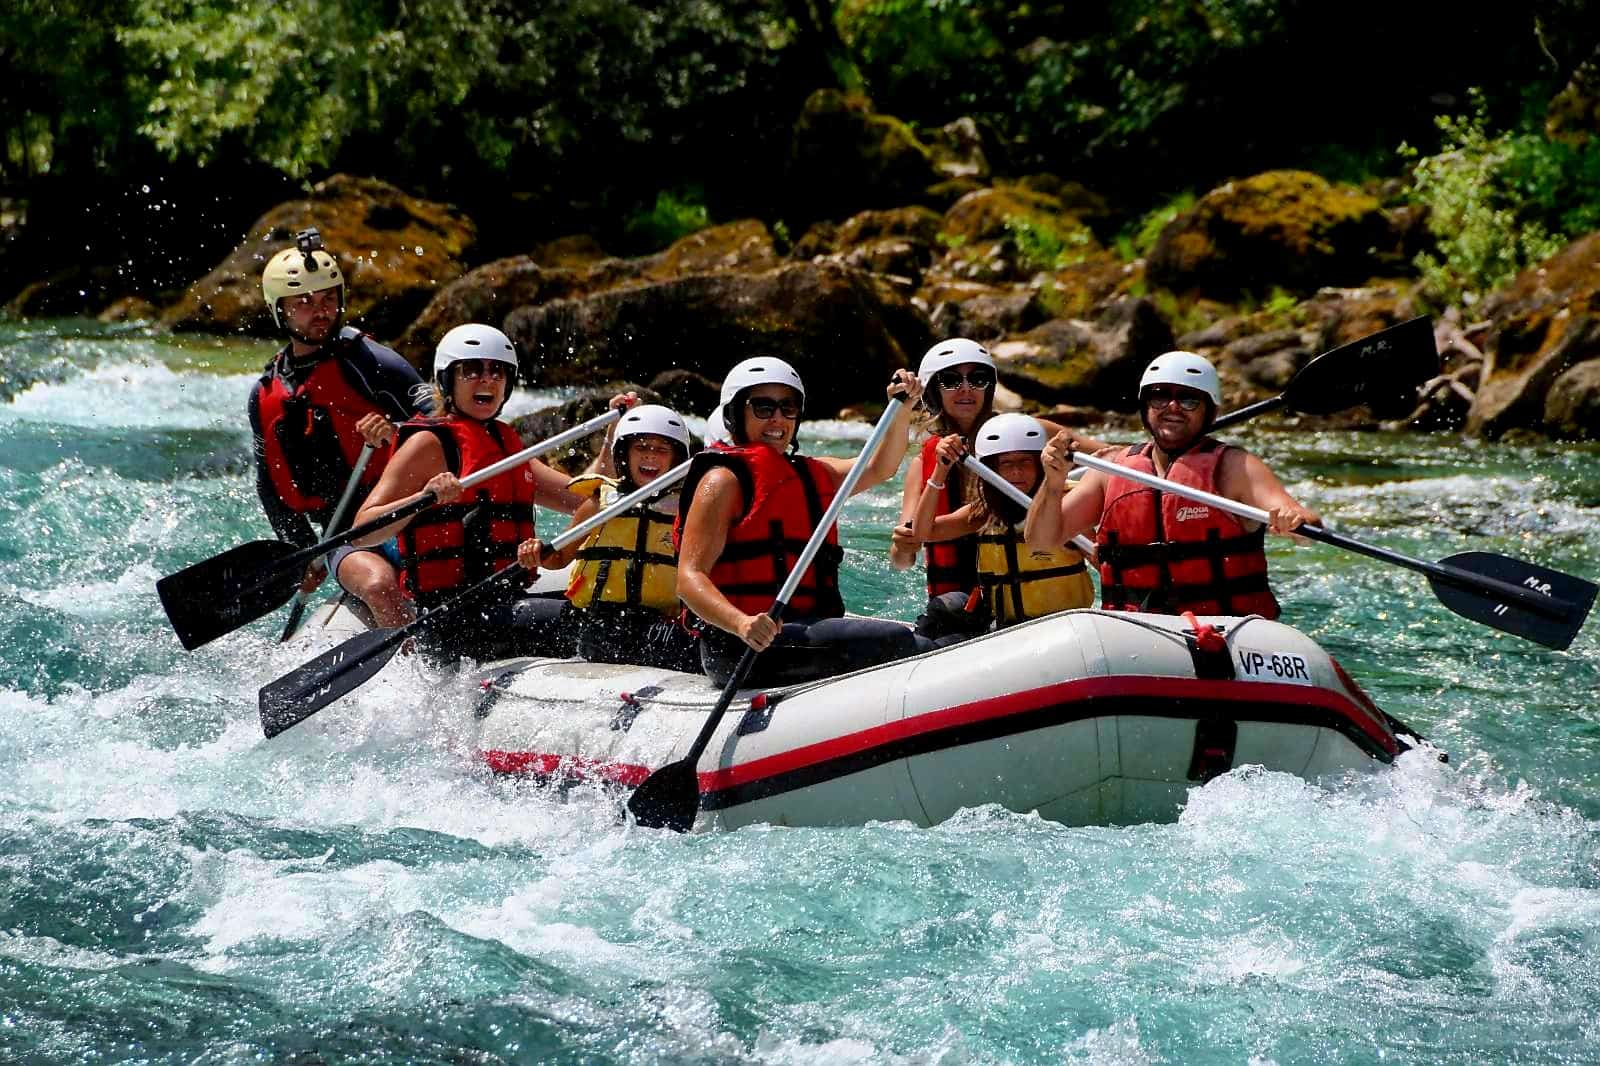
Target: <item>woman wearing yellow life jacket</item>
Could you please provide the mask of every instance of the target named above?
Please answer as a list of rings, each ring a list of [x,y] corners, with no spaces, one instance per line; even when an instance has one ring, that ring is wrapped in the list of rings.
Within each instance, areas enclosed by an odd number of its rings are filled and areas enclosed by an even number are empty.
[[[911,523],[917,538],[932,542],[973,535],[977,541],[976,587],[964,596],[964,608],[974,617],[974,628],[1001,628],[1066,609],[1091,606],[1095,592],[1082,554],[1067,547],[1028,548],[1023,536],[1024,509],[985,483],[979,497],[948,514],[938,515],[936,494],[926,492]],[[978,459],[1027,495],[1033,493],[1043,479],[1039,455],[1047,440],[1045,427],[1036,419],[1018,413],[991,417],[978,431],[974,452]],[[944,482],[959,462],[965,447],[957,437],[943,440],[936,452],[935,477]],[[970,634],[955,633],[939,638],[939,643],[952,643]]]
[[[577,561],[567,592],[570,607],[563,619],[577,631],[577,654],[588,661],[637,664],[688,672],[699,672],[699,654],[692,634],[677,623],[676,555],[671,538],[678,502],[675,494],[648,501],[607,522],[581,543],[559,552],[543,552],[540,564],[555,569]],[[618,422],[611,446],[612,463],[618,478],[589,473],[572,480],[567,489],[586,498],[573,517],[574,526],[687,460],[692,438],[681,416],[661,405],[642,405],[631,410]]]

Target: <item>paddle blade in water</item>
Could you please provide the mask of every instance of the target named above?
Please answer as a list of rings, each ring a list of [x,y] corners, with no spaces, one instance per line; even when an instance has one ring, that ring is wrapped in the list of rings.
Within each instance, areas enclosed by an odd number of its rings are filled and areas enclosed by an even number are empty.
[[[682,833],[691,828],[699,808],[698,775],[695,764],[688,760],[680,760],[659,768],[636,788],[627,805],[640,826],[650,828],[663,828]]]
[[[1396,417],[1410,412],[1416,406],[1418,386],[1439,374],[1439,362],[1431,320],[1425,316],[1412,319],[1327,352],[1305,365],[1289,384],[1284,395],[1286,407],[1298,413],[1315,415],[1330,414],[1365,404],[1379,417]]]
[[[396,629],[381,629],[359,634],[265,686],[259,692],[259,708],[264,734],[269,740],[356,688],[382,669],[403,641],[405,633]]]
[[[279,608],[294,595],[301,579],[292,571],[272,572],[274,566],[297,550],[294,546],[278,540],[259,540],[244,544],[158,580],[157,591],[170,622],[185,649],[193,650]]]
[[[1590,612],[1600,588],[1586,580],[1525,561],[1491,553],[1466,551],[1439,561],[1439,566],[1467,572],[1461,582],[1428,574],[1430,583],[1441,603],[1461,616],[1557,650],[1568,648]],[[1548,605],[1530,605],[1470,580],[1474,576],[1513,586],[1549,600]]]

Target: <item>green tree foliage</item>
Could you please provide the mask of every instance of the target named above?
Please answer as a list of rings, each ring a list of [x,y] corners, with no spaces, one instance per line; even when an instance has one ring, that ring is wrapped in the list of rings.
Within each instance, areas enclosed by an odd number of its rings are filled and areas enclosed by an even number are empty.
[[[1383,0],[1093,0],[1017,3],[1006,0],[838,0],[839,26],[877,106],[914,121],[941,123],[966,112],[1000,135],[1012,171],[1048,170],[1142,195],[1161,195],[1276,166],[1363,168],[1386,158],[1395,142],[1427,138],[1441,101],[1460,100],[1477,71],[1461,57],[1493,55],[1501,81],[1489,104],[1496,113],[1515,111],[1526,91],[1544,101],[1574,56],[1585,55],[1600,19],[1594,0],[1544,0],[1476,9],[1470,19],[1445,0],[1396,4]]]
[[[61,177],[94,172],[124,155],[137,122],[137,106],[123,90],[123,57],[113,29],[128,9],[124,0],[9,0],[0,7],[0,181],[22,182],[48,175]]]
[[[135,0],[136,18],[117,35],[147,73],[139,88],[151,101],[143,131],[171,154],[201,157],[239,150],[296,175],[335,165],[350,150],[379,151],[386,168],[432,183],[466,172],[495,177],[523,168],[523,185],[566,161],[616,158],[618,146],[650,144],[660,148],[695,130],[697,108],[723,116],[729,98],[748,89],[771,60],[777,24],[767,4],[738,2],[630,3],[619,0],[559,0],[528,6],[496,0],[475,5],[453,0],[247,0],[226,4],[176,0]]]
[[[1428,227],[1437,242],[1437,251],[1421,253],[1416,260],[1430,297],[1441,305],[1469,303],[1559,250],[1572,238],[1600,228],[1600,142],[1592,137],[1580,147],[1548,140],[1539,131],[1524,130],[1493,134],[1484,95],[1476,90],[1470,94],[1471,112],[1436,119],[1444,141],[1439,152],[1422,158],[1416,150],[1402,145],[1401,156],[1414,162],[1412,198],[1428,208]]]

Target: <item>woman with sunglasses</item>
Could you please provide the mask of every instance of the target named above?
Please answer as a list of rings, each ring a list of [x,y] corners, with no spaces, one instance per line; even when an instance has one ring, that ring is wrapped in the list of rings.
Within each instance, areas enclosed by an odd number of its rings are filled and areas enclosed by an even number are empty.
[[[1059,545],[1070,537],[1096,526],[1103,606],[1107,609],[1212,615],[1258,615],[1275,620],[1280,608],[1268,584],[1263,526],[1169,493],[1162,493],[1131,480],[1091,470],[1070,493],[1065,491],[1072,442],[1057,434],[1041,453],[1046,478],[1029,512],[1025,530],[1029,546]],[[1158,356],[1144,371],[1139,390],[1141,417],[1152,441],[1122,449],[1110,457],[1115,462],[1268,511],[1271,533],[1284,534],[1321,517],[1295,500],[1263,461],[1242,449],[1222,444],[1207,435],[1221,402],[1220,382],[1213,366],[1199,354],[1177,351]]]
[[[988,628],[983,616],[965,610],[971,593],[978,587],[978,540],[960,524],[923,524],[915,528],[937,531],[925,539],[915,534],[913,520],[928,493],[935,495],[934,517],[947,516],[980,498],[976,477],[939,459],[941,447],[948,450],[951,439],[961,444],[961,454],[972,449],[979,429],[992,418],[997,375],[995,360],[983,346],[966,338],[953,338],[931,346],[919,365],[918,376],[924,387],[922,425],[931,435],[923,442],[919,461],[910,465],[904,480],[901,518],[891,535],[890,560],[897,570],[911,567],[919,549],[925,548],[928,604],[917,623],[917,632],[931,638],[974,635]],[[1076,447],[1097,451],[1105,446],[1101,441],[1073,436]],[[1065,432],[1062,427],[1041,420],[1047,433]]]
[[[739,363],[728,375],[721,417],[733,446],[727,450],[709,449],[697,456],[680,494],[678,594],[688,608],[687,623],[701,634],[701,663],[714,684],[725,684],[747,647],[761,652],[747,683],[753,686],[791,683],[867,667],[909,655],[925,647],[902,622],[845,617],[837,580],[841,556],[836,527],[803,576],[780,625],[766,613],[843,480],[857,460],[869,463],[854,490],[859,493],[890,478],[898,468],[907,446],[911,408],[921,394],[921,385],[909,371],[897,371],[887,395],[908,401],[874,455],[865,460],[799,455],[796,442],[806,389],[795,368],[780,359],[758,358]]]
[[[358,525],[432,492],[438,501],[430,508],[374,532],[357,543],[376,544],[397,536],[401,587],[420,611],[434,610],[477,582],[519,560],[519,546],[533,538],[533,508],[536,502],[570,515],[584,500],[567,489],[570,478],[537,459],[465,491],[459,480],[524,448],[516,430],[498,418],[515,384],[519,361],[511,341],[499,330],[484,324],[463,324],[452,329],[439,341],[434,360],[433,415],[402,424],[384,473],[355,518]],[[430,651],[447,660],[463,655],[481,660],[519,653],[567,654],[571,641],[559,635],[555,623],[563,601],[526,599],[514,603],[491,603],[425,639]],[[626,403],[627,397],[617,397],[612,406]]]

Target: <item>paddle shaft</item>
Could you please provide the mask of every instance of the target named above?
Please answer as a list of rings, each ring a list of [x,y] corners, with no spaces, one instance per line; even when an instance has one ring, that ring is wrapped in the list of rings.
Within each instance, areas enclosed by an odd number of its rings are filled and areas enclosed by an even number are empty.
[[[995,488],[1012,501],[1025,508],[1031,507],[1032,498],[1006,480],[997,472],[985,465],[973,455],[967,455],[961,462],[981,479]],[[1072,545],[1085,555],[1093,554],[1096,545],[1083,534],[1076,534],[1071,541]]]
[[[297,551],[279,560],[262,572],[262,581],[327,552],[424,510],[436,501],[435,493],[427,492],[417,499],[314,545]],[[494,463],[461,479],[462,488],[470,488],[520,466],[529,461],[603,429],[619,419],[623,411],[611,410]]]
[[[521,578],[526,569],[515,563],[478,582],[436,610],[391,631],[370,646],[347,654],[348,644],[369,642],[376,632],[360,635],[261,689],[262,718],[268,737],[273,737],[351,691],[381,667],[381,663],[369,671],[360,666],[381,655],[385,661],[409,637],[436,625],[459,607],[477,601],[484,593]],[[555,537],[547,547],[558,551],[590,535],[605,522],[674,486],[688,474],[689,464],[683,463]]]
[[[1523,587],[1443,564],[1429,562],[1365,543],[1318,526],[1301,525],[1293,533],[1419,572],[1459,588],[1489,592],[1549,618],[1566,621],[1574,605],[1560,599],[1543,595]],[[1212,506],[1224,511],[1266,525],[1271,517],[1265,510],[1078,452],[1071,452],[1071,458],[1074,463]]]
[[[339,532],[355,495],[357,487],[374,451],[374,445],[368,441],[363,446],[343,492],[326,527],[328,531]],[[295,597],[280,643],[287,642],[295,631],[311,594],[302,584]]]
[[[775,621],[779,621],[790,600],[845,505],[864,473],[866,467],[886,436],[903,401],[892,397],[857,459],[845,476],[767,613]],[[734,695],[750,672],[759,652],[748,645],[724,687],[716,704],[684,756],[678,762],[694,766],[707,746],[731,703]]]
[[[1246,406],[1218,417],[1206,432],[1212,432],[1244,422],[1257,416],[1285,407],[1288,401],[1287,395],[1279,395]]]

